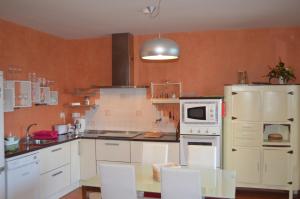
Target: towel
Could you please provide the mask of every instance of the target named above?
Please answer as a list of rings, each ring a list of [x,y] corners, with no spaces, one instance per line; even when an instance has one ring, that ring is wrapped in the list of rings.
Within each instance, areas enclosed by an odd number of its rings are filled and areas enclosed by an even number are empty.
[[[58,137],[58,132],[56,131],[44,130],[40,130],[42,131],[37,131],[32,133],[32,137],[33,139],[46,140],[50,140],[57,139]]]

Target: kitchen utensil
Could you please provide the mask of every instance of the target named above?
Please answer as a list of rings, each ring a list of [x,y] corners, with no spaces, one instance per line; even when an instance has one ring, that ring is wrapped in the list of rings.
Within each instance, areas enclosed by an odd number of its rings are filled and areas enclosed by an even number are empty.
[[[247,71],[238,71],[238,83],[241,84],[247,84],[248,82],[248,78]]]

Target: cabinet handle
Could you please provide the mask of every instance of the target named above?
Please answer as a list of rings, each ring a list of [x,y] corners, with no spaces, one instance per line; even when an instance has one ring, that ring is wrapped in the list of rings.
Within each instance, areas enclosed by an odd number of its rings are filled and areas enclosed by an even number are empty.
[[[291,180],[290,182],[287,183],[290,185],[292,185],[293,184]]]
[[[289,118],[288,120],[292,122],[294,121],[294,118]]]
[[[236,92],[232,92],[232,96],[233,95],[239,94]]]
[[[119,146],[119,143],[105,143],[105,145],[110,146]]]
[[[286,153],[293,154],[293,150],[291,150]]]
[[[260,169],[260,165],[258,161],[257,163],[257,170],[259,173]]]
[[[63,173],[63,171],[59,171],[59,172],[52,174],[52,177],[54,177],[58,175]]]
[[[232,120],[236,120],[237,118],[238,117],[233,117],[232,115]]]
[[[294,93],[295,92],[291,91],[287,93],[290,95],[294,95]]]
[[[50,152],[54,152],[62,150],[61,146],[60,148],[54,149]]]
[[[233,153],[234,151],[238,151],[236,149],[232,148]]]

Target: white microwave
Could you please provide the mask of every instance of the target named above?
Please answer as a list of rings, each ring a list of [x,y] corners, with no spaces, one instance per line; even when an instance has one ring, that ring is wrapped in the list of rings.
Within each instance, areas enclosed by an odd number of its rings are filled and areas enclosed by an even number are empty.
[[[220,120],[222,119],[222,99],[209,99],[203,98],[205,99],[186,99],[180,100],[181,112],[181,123],[186,124],[201,124],[214,125],[218,125]]]

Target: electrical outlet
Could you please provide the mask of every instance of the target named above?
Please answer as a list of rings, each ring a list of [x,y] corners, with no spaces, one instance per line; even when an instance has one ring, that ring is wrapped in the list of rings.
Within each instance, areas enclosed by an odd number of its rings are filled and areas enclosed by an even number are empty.
[[[60,112],[59,115],[60,119],[64,119],[65,117],[65,113],[64,112]]]

